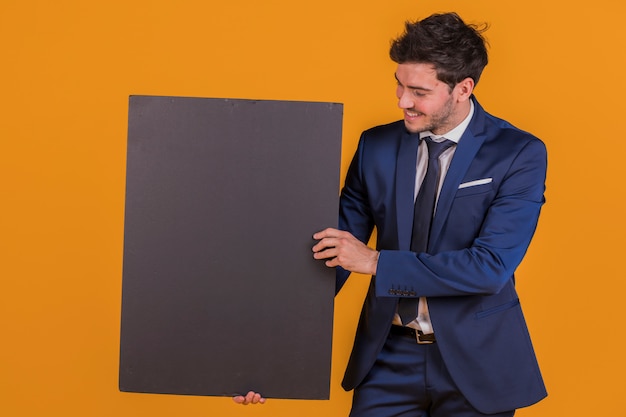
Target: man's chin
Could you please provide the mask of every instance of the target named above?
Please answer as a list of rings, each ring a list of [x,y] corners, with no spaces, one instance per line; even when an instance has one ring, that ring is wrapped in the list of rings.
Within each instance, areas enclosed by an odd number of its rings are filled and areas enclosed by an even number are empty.
[[[411,123],[405,120],[404,122],[406,130],[410,133],[414,134],[415,133],[419,133],[428,130],[423,124]]]

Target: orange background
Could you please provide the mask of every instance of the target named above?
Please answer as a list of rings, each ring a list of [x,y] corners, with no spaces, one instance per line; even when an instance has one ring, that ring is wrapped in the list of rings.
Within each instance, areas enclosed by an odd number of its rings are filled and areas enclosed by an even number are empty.
[[[550,395],[539,405],[520,411],[518,416],[626,416],[621,399],[625,373],[623,307],[626,301],[624,194],[626,142],[623,137],[626,57],[624,53],[626,5],[618,0],[504,2],[493,0],[294,1],[134,0],[48,1],[0,0],[0,150],[0,278],[0,415],[7,416],[346,416],[352,395],[339,389],[366,284],[365,277],[353,277],[336,300],[331,401],[272,400],[262,407],[235,407],[230,399],[121,393],[117,390],[127,115],[128,95],[137,94],[343,102],[344,108],[343,174],[363,128],[400,118],[395,99],[394,66],[387,57],[389,41],[401,31],[404,20],[421,18],[437,11],[458,11],[467,22],[489,22],[490,62],[475,93],[485,109],[542,138],[550,150],[547,201],[534,242],[518,273],[518,287]]]

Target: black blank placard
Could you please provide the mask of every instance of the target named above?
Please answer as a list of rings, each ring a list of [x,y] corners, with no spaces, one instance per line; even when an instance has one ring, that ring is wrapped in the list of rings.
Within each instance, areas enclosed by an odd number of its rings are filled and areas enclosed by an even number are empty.
[[[120,369],[119,382],[121,391],[155,393],[228,396],[256,389],[267,397],[315,399],[328,399],[329,390],[334,283],[334,271],[312,258],[313,233],[326,227],[337,227],[342,105],[330,103],[131,96],[129,108],[129,122],[124,247]]]

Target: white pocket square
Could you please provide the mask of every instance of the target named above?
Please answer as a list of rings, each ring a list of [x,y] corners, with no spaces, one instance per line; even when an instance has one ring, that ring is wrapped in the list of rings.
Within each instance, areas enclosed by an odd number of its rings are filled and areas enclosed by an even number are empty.
[[[475,180],[463,183],[459,185],[458,189],[461,189],[475,186],[480,185],[491,183],[493,179],[490,176],[489,178],[485,178],[477,180]]]

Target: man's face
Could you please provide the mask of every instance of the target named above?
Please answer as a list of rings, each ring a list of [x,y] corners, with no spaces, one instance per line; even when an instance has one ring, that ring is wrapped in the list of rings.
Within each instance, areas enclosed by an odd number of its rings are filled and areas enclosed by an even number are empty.
[[[404,120],[407,130],[412,133],[416,133],[429,130],[438,135],[446,133],[458,125],[467,115],[468,107],[460,104],[457,86],[451,91],[447,84],[438,80],[435,68],[432,64],[418,63],[404,63],[398,65],[396,70],[398,106],[404,111]]]

